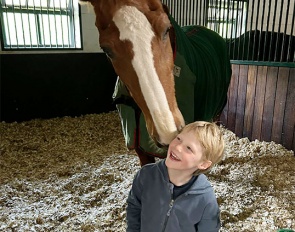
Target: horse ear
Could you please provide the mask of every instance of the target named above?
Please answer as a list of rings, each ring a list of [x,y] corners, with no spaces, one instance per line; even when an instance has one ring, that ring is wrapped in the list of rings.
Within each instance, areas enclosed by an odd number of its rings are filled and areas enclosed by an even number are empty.
[[[167,5],[163,4],[162,4],[164,12],[168,15],[169,15],[169,9]]]

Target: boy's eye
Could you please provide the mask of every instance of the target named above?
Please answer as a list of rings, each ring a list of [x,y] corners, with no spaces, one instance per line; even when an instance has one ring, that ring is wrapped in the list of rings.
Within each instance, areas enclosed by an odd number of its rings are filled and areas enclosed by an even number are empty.
[[[190,146],[187,146],[187,149],[192,152],[193,152]]]

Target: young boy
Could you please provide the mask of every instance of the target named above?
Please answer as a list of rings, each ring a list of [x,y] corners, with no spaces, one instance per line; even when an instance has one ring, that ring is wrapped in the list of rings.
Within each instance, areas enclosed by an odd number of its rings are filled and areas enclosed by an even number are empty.
[[[198,121],[187,125],[175,139],[170,144],[168,150],[166,159],[160,161],[154,164],[150,164],[143,166],[135,176],[132,187],[127,200],[127,231],[131,232],[135,231],[148,232],[209,232],[219,231],[220,227],[219,208],[212,186],[203,173],[208,172],[212,166],[221,160],[224,152],[224,142],[220,129],[216,124],[202,121]]]

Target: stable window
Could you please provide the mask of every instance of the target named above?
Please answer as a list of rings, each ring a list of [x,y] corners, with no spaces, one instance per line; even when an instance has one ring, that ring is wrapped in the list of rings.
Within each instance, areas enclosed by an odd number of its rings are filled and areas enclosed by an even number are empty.
[[[234,38],[238,37],[245,32],[247,10],[247,3],[244,1],[228,1],[223,0],[219,1],[214,0],[210,0],[208,6],[207,27],[219,33],[222,37],[227,38]]]
[[[2,50],[25,49],[81,49],[81,35],[80,28],[79,5],[78,1],[72,0],[1,0],[0,22],[1,20]]]

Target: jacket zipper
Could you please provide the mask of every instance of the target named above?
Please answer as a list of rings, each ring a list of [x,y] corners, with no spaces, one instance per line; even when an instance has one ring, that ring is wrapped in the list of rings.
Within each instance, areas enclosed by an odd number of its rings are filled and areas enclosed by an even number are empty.
[[[164,232],[166,228],[167,223],[172,209],[174,202],[174,201],[172,198],[169,204],[169,208],[168,211],[166,215],[165,222],[164,223],[162,232]]]
[[[163,226],[162,232],[164,232],[165,231],[168,220],[173,206],[174,204],[173,193],[173,189],[174,187],[172,183],[169,187],[170,194],[171,198],[169,205],[169,208],[167,212]]]
[[[163,227],[162,232],[166,232],[165,231],[168,221],[170,214],[176,200],[178,200],[183,197],[189,194],[185,193],[179,196],[174,200],[173,197],[173,189],[174,188],[170,189],[171,193],[171,200],[169,204],[169,208],[167,212]]]

